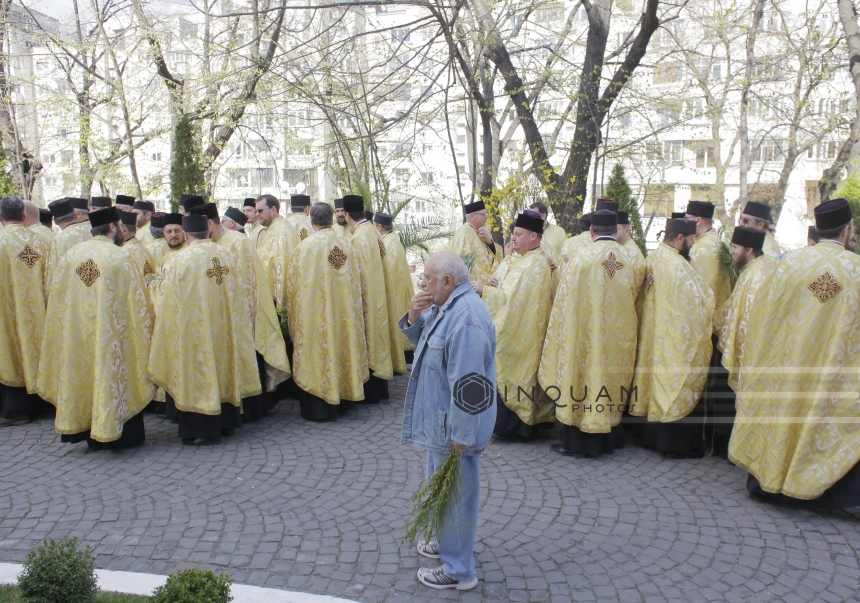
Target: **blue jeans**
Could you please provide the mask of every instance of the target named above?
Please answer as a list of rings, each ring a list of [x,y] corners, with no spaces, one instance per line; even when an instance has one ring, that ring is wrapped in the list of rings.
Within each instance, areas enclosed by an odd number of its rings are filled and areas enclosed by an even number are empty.
[[[479,463],[480,455],[467,456],[461,455],[460,464],[462,475],[462,480],[458,507],[452,510],[447,519],[442,533],[437,535],[440,548],[440,555],[445,573],[452,578],[459,581],[470,581],[476,577],[473,551],[475,542],[480,494],[480,470]],[[427,451],[427,479],[446,461],[447,453]]]

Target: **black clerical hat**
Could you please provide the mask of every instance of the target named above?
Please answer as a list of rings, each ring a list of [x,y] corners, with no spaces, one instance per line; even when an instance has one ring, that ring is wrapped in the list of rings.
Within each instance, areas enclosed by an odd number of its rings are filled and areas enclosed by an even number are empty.
[[[476,201],[476,202],[465,204],[464,209],[466,215],[487,209],[483,201]]]
[[[731,242],[740,246],[757,250],[762,249],[765,239],[765,232],[751,227],[736,227],[733,232]]]
[[[114,207],[110,207],[100,211],[90,213],[88,217],[92,227],[98,227],[118,222],[120,218],[118,210]]]
[[[584,214],[579,218],[580,231],[588,231],[591,227],[591,214]]]
[[[115,199],[116,204],[132,206],[136,200],[133,196],[121,195],[117,195]]]
[[[161,228],[163,229],[164,225],[164,214],[160,212],[152,214],[150,223],[150,227]]]
[[[225,212],[224,216],[232,220],[240,225],[244,227],[247,223],[248,219],[244,212],[234,207],[229,207]]]
[[[153,202],[147,201],[136,201],[133,205],[133,209],[149,212],[155,212],[155,206]]]
[[[742,213],[759,219],[768,222],[772,221],[770,208],[767,204],[750,200],[743,209]]]
[[[343,200],[342,198],[338,198],[334,200],[334,205],[335,209],[343,209]]]
[[[166,213],[163,217],[163,222],[165,227],[168,225],[182,225],[182,215],[178,213]]]
[[[603,210],[607,210],[617,212],[619,208],[618,202],[611,199],[605,198],[599,198],[596,203],[595,207],[595,211]]]
[[[311,201],[310,196],[302,194],[297,194],[295,195],[291,195],[291,207],[309,207]]]
[[[393,218],[389,215],[385,213],[377,212],[374,216],[374,222],[379,224],[383,226],[388,226],[388,227],[392,226]]]
[[[182,194],[180,197],[180,204],[188,213],[191,208],[201,205],[205,203],[203,197],[198,195]]]
[[[671,212],[671,219],[685,219],[687,213],[683,212]]]
[[[845,198],[836,198],[820,204],[814,208],[814,212],[816,227],[819,231],[824,230],[831,230],[847,226],[852,220],[852,215],[849,203]]]
[[[44,225],[50,228],[52,225],[53,217],[50,211],[46,209],[40,208],[39,210],[40,222]]]
[[[816,226],[812,225],[811,224],[808,228],[808,239],[810,239],[816,243],[818,243],[820,239],[818,235]]]
[[[696,234],[697,221],[691,219],[667,219],[665,232],[671,236],[684,235],[684,236]]]
[[[86,199],[78,198],[68,198],[72,205],[75,209],[84,210],[89,210],[89,203]]]
[[[54,201],[48,204],[48,208],[55,218],[59,218],[73,213],[74,209],[75,209],[71,202],[71,200],[67,198],[63,198]]]
[[[525,229],[539,234],[543,234],[544,221],[540,213],[532,210],[526,210],[517,216],[514,226],[516,227]]]
[[[112,201],[110,197],[99,196],[95,196],[91,198],[90,206],[94,207],[103,208],[112,207]]]
[[[591,215],[591,221],[592,227],[612,227],[618,225],[618,213],[605,209],[595,211]]]
[[[372,221],[374,216],[373,212],[368,210],[365,210],[365,219],[369,221]]]
[[[365,211],[363,197],[359,195],[345,195],[343,198],[343,208],[346,213],[356,213]]]
[[[243,207],[255,207],[256,203],[256,199],[254,198],[245,198],[243,203]]]
[[[213,220],[218,219],[219,215],[216,203],[204,203],[206,204],[196,206],[189,210],[190,214],[207,216],[207,219]]]
[[[133,212],[118,210],[119,218],[122,223],[127,226],[136,226],[137,214]]]
[[[207,216],[198,214],[193,214],[182,217],[182,229],[186,232],[203,232],[209,229]]]
[[[629,213],[625,211],[619,211],[618,213],[617,211],[618,219],[618,224],[621,225],[629,225]]]
[[[713,203],[705,201],[690,201],[687,207],[686,214],[707,219],[712,219],[714,214],[715,208]]]

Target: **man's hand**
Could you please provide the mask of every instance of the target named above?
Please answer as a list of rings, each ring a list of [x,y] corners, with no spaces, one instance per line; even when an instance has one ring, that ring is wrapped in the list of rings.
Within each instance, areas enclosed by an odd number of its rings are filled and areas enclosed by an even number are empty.
[[[469,446],[466,445],[453,442],[453,448],[460,454],[461,454],[467,450]]]
[[[496,277],[491,277],[491,278],[488,283],[490,286],[498,288],[499,284],[499,279]]]
[[[432,305],[432,294],[425,291],[420,291],[414,295],[410,303],[407,319],[410,325],[415,324],[415,323],[421,315],[423,311]]]
[[[515,252],[513,242],[511,241],[506,245],[504,249],[505,251],[505,256],[509,256],[513,254]]]
[[[471,284],[473,290],[480,296],[482,295],[484,284],[479,281],[472,281]]]
[[[493,242],[492,236],[488,230],[484,227],[482,227],[476,231],[478,235],[485,244],[489,244]]]

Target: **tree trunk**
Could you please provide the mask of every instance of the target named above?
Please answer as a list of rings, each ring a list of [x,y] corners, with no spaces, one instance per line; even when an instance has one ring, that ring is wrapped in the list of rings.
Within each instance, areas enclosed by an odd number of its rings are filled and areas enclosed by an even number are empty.
[[[739,204],[744,205],[747,199],[748,173],[751,165],[747,117],[749,102],[749,95],[752,84],[755,56],[755,45],[756,39],[763,15],[764,7],[766,0],[756,0],[753,12],[753,18],[746,42],[746,58],[744,68],[744,78],[741,90],[739,126],[740,136],[739,199]]]

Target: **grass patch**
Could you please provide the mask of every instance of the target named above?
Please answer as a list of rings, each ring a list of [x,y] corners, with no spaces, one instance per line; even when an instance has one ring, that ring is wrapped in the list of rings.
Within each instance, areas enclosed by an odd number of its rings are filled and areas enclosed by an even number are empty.
[[[145,603],[149,601],[151,597],[145,596],[124,594],[108,592],[100,592],[95,599],[96,603]],[[14,585],[0,585],[0,603],[22,603],[18,587]]]

